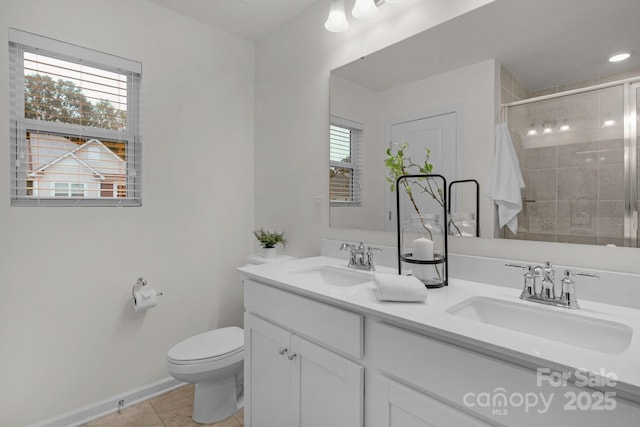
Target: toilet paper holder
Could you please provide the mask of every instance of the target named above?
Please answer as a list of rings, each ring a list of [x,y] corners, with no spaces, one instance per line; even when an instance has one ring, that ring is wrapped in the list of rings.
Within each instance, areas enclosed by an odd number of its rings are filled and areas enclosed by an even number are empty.
[[[139,277],[134,285],[133,284],[132,291],[132,297],[135,305],[136,303],[137,305],[136,296],[136,290],[142,287],[147,285],[147,281],[143,277]],[[164,294],[161,292],[156,292],[156,296],[160,296]]]

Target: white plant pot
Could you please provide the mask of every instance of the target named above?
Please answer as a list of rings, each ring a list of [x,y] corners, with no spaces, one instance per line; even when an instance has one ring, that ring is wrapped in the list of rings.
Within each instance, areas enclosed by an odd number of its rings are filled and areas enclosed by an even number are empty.
[[[273,247],[275,248],[262,248],[261,251],[261,256],[264,258],[272,258],[276,257],[277,253],[277,248]]]

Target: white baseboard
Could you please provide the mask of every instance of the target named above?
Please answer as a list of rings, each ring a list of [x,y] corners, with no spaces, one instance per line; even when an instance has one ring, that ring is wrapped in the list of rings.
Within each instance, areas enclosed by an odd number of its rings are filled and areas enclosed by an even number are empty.
[[[67,427],[80,425],[117,411],[120,400],[124,400],[124,408],[149,399],[179,387],[185,384],[173,378],[169,377],[167,378],[118,395],[80,408],[40,422],[31,425],[30,427]]]

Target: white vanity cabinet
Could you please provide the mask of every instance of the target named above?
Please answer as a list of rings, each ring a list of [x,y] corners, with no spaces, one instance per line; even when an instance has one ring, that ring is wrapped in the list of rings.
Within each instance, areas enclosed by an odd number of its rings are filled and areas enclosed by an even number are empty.
[[[574,425],[584,427],[617,426],[637,426],[640,418],[640,406],[612,394],[608,395],[588,387],[579,387],[569,382],[560,385],[559,376],[563,371],[554,371],[554,381],[545,375],[539,376],[535,369],[523,367],[418,333],[382,322],[372,322],[366,337],[372,356],[372,364],[382,375],[373,382],[375,408],[385,404],[389,409],[372,419],[386,417],[384,422],[371,422],[373,427],[394,426],[464,426],[505,425],[509,426]],[[390,378],[405,383],[400,384]]]
[[[248,280],[245,285],[245,426],[250,427],[323,427],[328,426],[363,427],[364,368],[359,364],[337,353],[361,355],[363,316]]]
[[[616,394],[616,388],[599,389],[568,383],[560,385],[549,380],[551,376],[576,372],[558,366],[551,373],[537,372],[536,367],[550,365],[542,358],[527,358],[516,352],[476,340],[470,335],[453,335],[445,327],[436,328],[426,321],[420,322],[420,316],[427,316],[430,306],[393,303],[379,305],[367,288],[360,289],[360,304],[346,303],[338,297],[332,297],[333,288],[323,294],[285,284],[281,287],[271,284],[279,281],[244,279],[245,303],[245,422],[246,427],[424,427],[536,426],[547,425],[582,426],[639,426],[640,408],[633,393],[630,401]],[[408,320],[405,313],[412,311],[414,321]],[[603,368],[607,368],[607,359],[603,356]]]

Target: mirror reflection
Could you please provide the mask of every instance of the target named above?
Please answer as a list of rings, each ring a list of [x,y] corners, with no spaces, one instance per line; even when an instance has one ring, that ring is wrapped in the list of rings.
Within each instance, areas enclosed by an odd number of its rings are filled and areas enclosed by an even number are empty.
[[[407,139],[424,140],[435,134],[451,133],[445,143],[436,139],[433,157],[434,172],[446,174],[448,180],[474,178],[481,184],[481,236],[602,244],[630,244],[630,231],[624,229],[625,215],[613,217],[603,210],[618,211],[630,202],[617,199],[615,205],[599,197],[608,188],[616,188],[609,195],[630,191],[626,178],[613,177],[630,136],[614,134],[616,127],[595,131],[582,130],[573,144],[560,130],[570,120],[577,124],[568,124],[578,133],[577,122],[609,108],[611,115],[625,112],[613,104],[608,93],[614,88],[576,95],[572,100],[548,99],[535,104],[513,105],[507,108],[510,128],[526,184],[517,235],[495,228],[494,203],[484,194],[493,160],[495,125],[501,118],[500,105],[640,74],[640,54],[634,45],[640,38],[640,30],[633,18],[640,10],[639,2],[622,0],[605,4],[577,0],[555,1],[496,0],[488,5],[332,71],[330,79],[331,121],[345,120],[358,126],[360,142],[358,179],[343,179],[344,199],[332,203],[330,217],[331,227],[390,230],[389,224],[395,222],[389,202],[394,196],[386,184],[384,161],[386,148]],[[597,169],[559,170],[579,166],[575,156],[589,157],[584,151],[607,152],[605,161],[590,155],[599,162]],[[452,116],[454,123],[447,128],[427,126],[417,132],[401,130],[426,119],[442,118]],[[465,189],[454,196],[457,211],[470,211],[475,198],[472,189]],[[555,150],[558,170],[541,172],[541,167],[550,156],[544,148]],[[610,63],[607,59],[613,54],[625,50],[632,56],[624,62]],[[533,123],[542,137],[537,140],[527,135]],[[360,192],[356,203],[347,199],[356,188]],[[552,115],[546,113],[554,109],[565,113]],[[625,124],[619,124],[617,131],[625,130]],[[547,128],[553,128],[553,134],[544,133]],[[593,184],[587,190],[585,180]],[[599,238],[603,231],[609,236]]]

